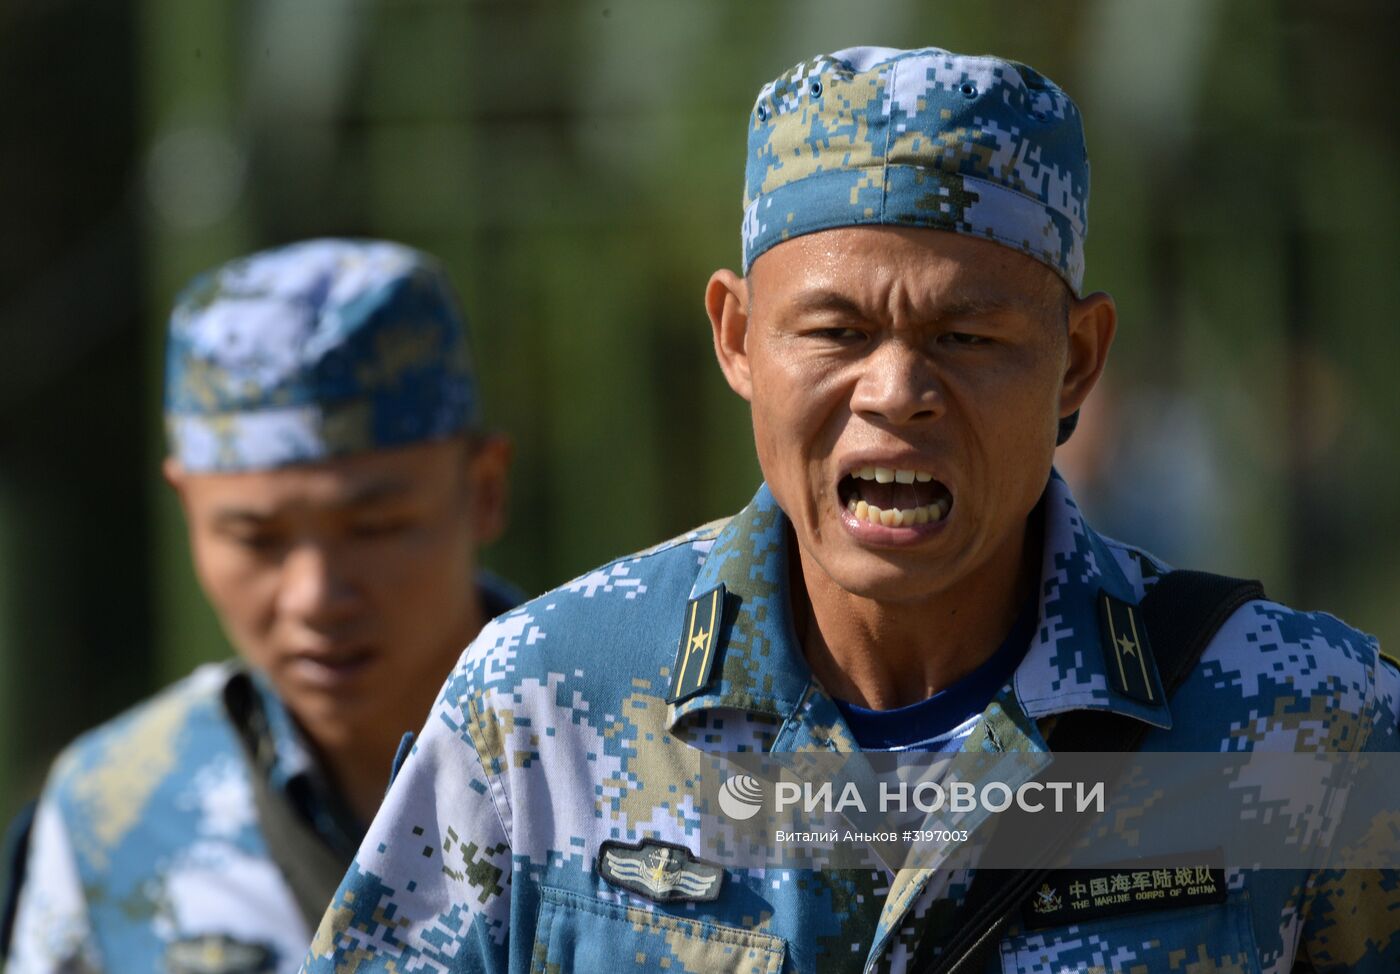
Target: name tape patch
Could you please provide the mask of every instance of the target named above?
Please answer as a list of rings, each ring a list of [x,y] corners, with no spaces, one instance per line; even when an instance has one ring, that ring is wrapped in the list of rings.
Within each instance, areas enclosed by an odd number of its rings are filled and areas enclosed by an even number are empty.
[[[1054,871],[1025,903],[1022,911],[1025,926],[1030,930],[1140,912],[1221,903],[1226,899],[1224,869],[1209,866],[1196,865],[1144,869],[1114,868]]]

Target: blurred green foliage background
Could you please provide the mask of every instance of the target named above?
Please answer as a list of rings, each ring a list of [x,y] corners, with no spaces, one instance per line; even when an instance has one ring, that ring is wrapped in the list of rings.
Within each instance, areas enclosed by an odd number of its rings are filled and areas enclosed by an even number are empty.
[[[1115,294],[1122,319],[1108,386],[1095,393],[1061,464],[1095,523],[1184,564],[1261,577],[1275,597],[1334,612],[1400,647],[1400,397],[1395,389],[1400,315],[1400,128],[1391,92],[1400,6],[1386,0],[996,0],[977,4],[908,0],[103,0],[10,0],[0,7],[0,735],[0,815],[36,790],[49,759],[68,739],[228,648],[195,586],[173,497],[160,479],[160,375],[164,316],[178,287],[194,273],[253,249],[308,236],[340,234],[394,237],[442,257],[472,317],[489,418],[517,441],[512,528],[486,562],[533,591],[743,505],[759,481],[745,411],[714,367],[700,294],[713,268],[737,265],[745,122],[758,86],[801,58],[857,44],[932,45],[1023,59],[1059,82],[1083,107],[1093,168],[1087,285]]]

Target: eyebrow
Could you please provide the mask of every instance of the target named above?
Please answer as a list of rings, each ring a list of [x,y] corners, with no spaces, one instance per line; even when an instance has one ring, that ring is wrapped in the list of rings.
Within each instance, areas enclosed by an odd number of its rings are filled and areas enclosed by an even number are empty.
[[[1029,315],[1033,311],[1021,301],[1009,301],[990,297],[974,295],[937,307],[932,320],[941,321],[981,317],[1008,312]],[[871,317],[857,302],[839,292],[824,288],[819,288],[801,294],[793,303],[794,310],[800,314],[833,314],[865,320]]]
[[[802,293],[793,303],[793,310],[802,314],[812,314],[829,313],[858,318],[866,317],[864,310],[854,301],[839,292],[824,288],[819,288]]]
[[[397,499],[409,492],[411,484],[403,479],[385,479],[358,486],[332,501],[332,507],[339,509],[349,509]],[[282,512],[277,508],[260,508],[231,505],[219,509],[214,515],[214,521],[221,525],[253,522],[260,523],[273,520]]]
[[[951,320],[982,317],[1005,313],[1030,314],[1031,310],[1023,301],[1010,301],[973,297],[944,306],[938,310],[937,318],[944,320]]]

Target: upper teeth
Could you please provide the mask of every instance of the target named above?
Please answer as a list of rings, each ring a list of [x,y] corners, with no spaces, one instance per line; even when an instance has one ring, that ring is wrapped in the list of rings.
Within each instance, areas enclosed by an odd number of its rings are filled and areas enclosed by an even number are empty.
[[[916,482],[925,483],[933,480],[933,475],[922,471],[874,466],[864,466],[851,472],[851,476],[861,480],[874,481],[883,484],[893,482],[904,484]]]

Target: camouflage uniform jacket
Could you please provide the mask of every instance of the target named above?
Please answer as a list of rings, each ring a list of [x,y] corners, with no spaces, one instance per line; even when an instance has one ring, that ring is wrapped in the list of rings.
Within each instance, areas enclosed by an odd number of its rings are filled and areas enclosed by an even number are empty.
[[[413,752],[408,756],[314,940],[304,969],[311,974],[358,971],[545,972],[638,970],[684,972],[904,971],[923,936],[945,937],[968,876],[947,870],[726,870],[717,898],[661,901],[608,882],[597,867],[602,842],[657,839],[695,851],[702,823],[720,812],[689,793],[680,760],[685,749],[792,751],[854,748],[836,706],[814,679],[794,635],[788,593],[789,524],[765,486],[741,514],[590,572],[494,621],[463,654]],[[1100,590],[1135,605],[1165,566],[1147,554],[1097,535],[1086,524],[1058,475],[1047,486],[1039,625],[1025,658],[963,746],[1045,751],[1039,720],[1083,707],[1115,711],[1150,723],[1146,749],[1180,751],[1318,748],[1396,750],[1400,673],[1379,658],[1375,640],[1324,614],[1302,613],[1271,602],[1248,602],[1223,626],[1170,704],[1146,704],[1109,692],[1095,609]],[[1400,884],[1393,872],[1228,871],[1226,902],[1028,931],[1013,922],[987,970],[1039,974],[1067,971],[1231,971],[1288,973],[1296,960],[1323,970],[1400,970]],[[666,701],[685,606],[720,582],[740,603],[706,690],[672,705]]]
[[[223,688],[238,670],[231,664],[208,664],[138,707],[77,740],[57,761],[37,812],[9,969],[12,974],[74,970],[149,971],[292,971],[309,935],[295,901],[260,833],[245,756],[223,706]],[[272,693],[261,694],[275,746],[273,786],[281,790],[314,777],[315,767],[283,708]],[[335,845],[356,841],[337,827],[336,817],[323,807],[317,830]]]
[[[243,669],[233,664],[208,664],[149,700],[76,740],[57,760],[39,804],[7,972],[14,974],[91,971],[232,974],[297,971],[311,934],[282,871],[271,856],[257,816],[248,763],[224,702],[224,689]],[[267,784],[290,799],[329,847],[349,863],[363,831],[325,778],[285,707],[263,679],[253,678],[272,745]],[[482,576],[481,587],[487,613],[504,611],[520,601],[513,589],[491,576]]]

